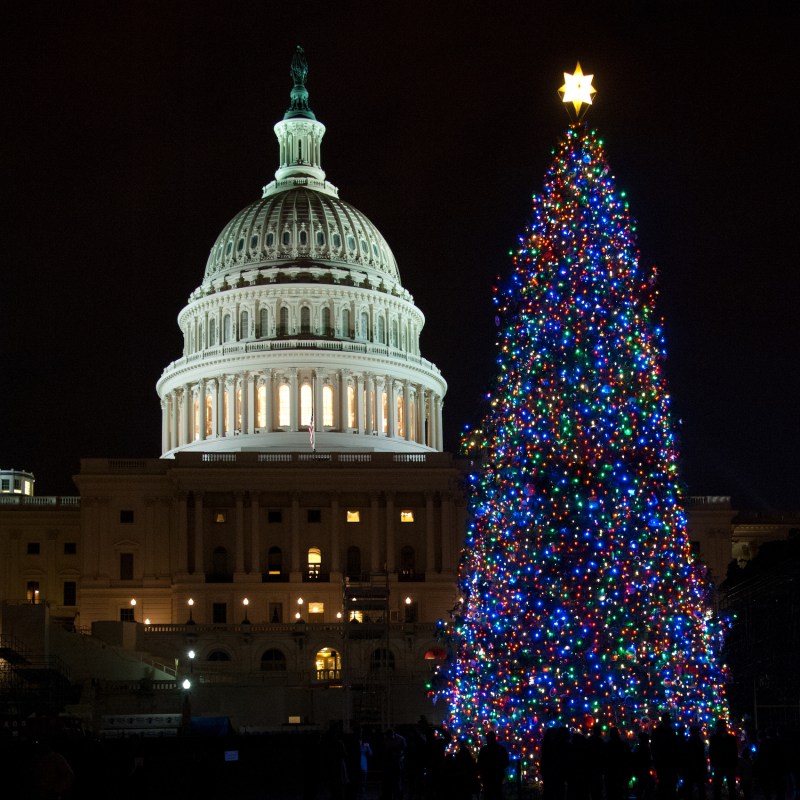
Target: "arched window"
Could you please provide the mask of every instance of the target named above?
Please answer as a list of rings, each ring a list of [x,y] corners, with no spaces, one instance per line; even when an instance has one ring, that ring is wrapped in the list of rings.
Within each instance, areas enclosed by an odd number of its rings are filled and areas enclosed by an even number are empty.
[[[208,326],[208,346],[211,347],[216,345],[216,318],[210,318]]]
[[[209,653],[206,660],[209,662],[230,662],[231,658],[230,654],[226,650],[217,649]]]
[[[278,413],[278,423],[279,427],[288,427],[291,425],[290,402],[290,387],[286,383],[279,385],[278,396],[279,404]]]
[[[313,394],[311,385],[305,382],[300,388],[300,425],[306,427],[310,425],[313,407]]]
[[[315,658],[316,676],[319,681],[339,680],[341,676],[341,656],[339,652],[330,648],[324,648],[317,652]]]
[[[307,306],[302,306],[300,315],[301,319],[301,334],[307,334],[311,332],[311,324],[310,320],[311,316],[310,308]]]
[[[249,337],[249,315],[247,311],[243,310],[240,314],[239,339],[245,339]]]
[[[377,648],[372,653],[370,657],[369,668],[371,672],[376,672],[382,670],[388,670],[393,671],[395,668],[395,661],[394,654],[389,650],[385,648]]]
[[[354,385],[348,385],[347,390],[348,418],[348,428],[356,428],[356,391]]]
[[[415,551],[412,546],[406,545],[401,548],[400,555],[400,573],[402,577],[411,578],[416,574],[415,563]]]
[[[230,314],[225,314],[223,318],[223,342],[226,343],[232,340],[232,323]]]
[[[269,332],[269,316],[267,308],[261,308],[259,314],[259,336],[263,338],[267,337]]]
[[[286,658],[282,651],[275,649],[267,649],[261,657],[261,670],[271,672],[285,672],[287,667],[286,662]]]
[[[267,396],[265,383],[258,384],[256,395],[256,428],[263,429],[267,427],[266,408],[266,402]]]
[[[282,574],[282,549],[276,546],[274,546],[269,548],[267,555],[267,571],[268,575],[276,576]]]
[[[363,311],[361,315],[361,329],[360,334],[362,339],[367,340],[369,339],[369,317],[367,312]]]
[[[361,566],[361,549],[357,546],[348,546],[346,554],[346,577],[352,580],[360,580],[362,571]]]
[[[284,306],[280,309],[279,315],[278,336],[286,336],[289,332],[289,311],[288,307]]]
[[[322,402],[323,408],[322,421],[323,427],[333,427],[334,423],[334,407],[333,388],[329,385],[324,385],[322,389]]]
[[[341,335],[346,338],[352,338],[351,314],[349,309],[343,309],[342,314],[342,330]]]
[[[385,339],[386,335],[385,326],[385,321],[383,315],[379,315],[377,322],[377,336],[378,342],[384,344],[386,343]]]
[[[325,336],[330,336],[333,332],[331,329],[331,314],[330,310],[327,306],[322,309],[321,321],[322,319],[322,329],[321,333]]]
[[[321,567],[322,559],[321,550],[315,546],[308,549],[307,558],[307,577],[309,581],[319,581],[321,574]]]

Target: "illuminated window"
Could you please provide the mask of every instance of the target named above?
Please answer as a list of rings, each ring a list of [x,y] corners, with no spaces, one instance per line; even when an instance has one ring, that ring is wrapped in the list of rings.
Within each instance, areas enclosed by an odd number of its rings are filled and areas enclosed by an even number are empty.
[[[262,384],[258,386],[256,394],[256,426],[259,428],[264,428],[267,426],[266,419],[266,386]]]
[[[236,420],[235,429],[241,431],[242,427],[242,416],[241,387],[236,389],[235,396],[235,422]]]
[[[360,522],[360,510],[347,510],[346,515],[346,522],[351,523],[356,523]]]
[[[338,651],[329,648],[325,648],[317,652],[315,659],[315,664],[317,676],[317,680],[336,680],[340,679],[341,667],[341,657]]]
[[[309,602],[308,607],[309,622],[324,622],[324,603],[320,602]]]
[[[221,511],[215,511],[213,515],[213,519],[214,523],[226,523],[226,516],[225,512]]]
[[[364,615],[362,611],[356,610],[351,610],[349,617],[349,621],[352,622],[363,623],[364,619]]]
[[[26,587],[26,599],[28,603],[37,604],[40,602],[40,585],[38,581],[28,581]]]
[[[401,510],[400,515],[400,519],[401,523],[410,523],[414,522],[414,514],[413,510]]]
[[[213,402],[211,394],[207,392],[205,399],[205,424],[206,436],[209,437],[212,435],[213,427]]]
[[[301,386],[300,391],[300,425],[304,427],[308,426],[310,424],[313,405],[313,395],[311,386],[306,383]]]
[[[321,561],[322,563],[321,551],[319,548],[313,547],[308,549],[307,559],[308,579],[314,581],[319,580],[321,571]]]
[[[333,397],[333,388],[328,385],[324,385],[322,391],[323,417],[323,426],[328,427],[332,427],[334,424]]]
[[[396,398],[396,410],[397,432],[398,436],[405,436],[404,401],[402,394]]]
[[[348,419],[348,427],[352,428],[356,428],[356,396],[355,387],[350,384],[347,388]]]
[[[279,419],[278,423],[280,427],[289,427],[291,423],[290,420],[290,387],[286,384],[280,384],[278,392],[278,399],[279,403],[278,414]]]

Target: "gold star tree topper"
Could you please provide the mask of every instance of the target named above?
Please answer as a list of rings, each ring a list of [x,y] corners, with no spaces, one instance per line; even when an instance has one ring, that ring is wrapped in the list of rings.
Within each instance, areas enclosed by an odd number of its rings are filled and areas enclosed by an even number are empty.
[[[564,77],[565,83],[559,90],[559,95],[561,96],[564,103],[572,103],[574,107],[576,115],[579,118],[586,110],[581,108],[584,105],[588,106],[592,104],[592,96],[598,91],[591,85],[594,74],[584,75],[578,61],[574,73],[570,74],[565,72]]]

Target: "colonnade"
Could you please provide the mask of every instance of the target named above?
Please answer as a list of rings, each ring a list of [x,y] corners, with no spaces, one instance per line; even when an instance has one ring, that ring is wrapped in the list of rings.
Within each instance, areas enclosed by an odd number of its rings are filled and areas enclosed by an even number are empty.
[[[234,495],[232,566],[234,574],[259,573],[266,571],[266,558],[261,548],[275,546],[288,539],[290,543],[282,571],[298,578],[308,567],[307,551],[302,546],[302,510],[299,493],[292,494],[289,510],[288,533],[269,541],[263,541],[262,528],[266,513],[271,504],[263,502],[258,493],[249,494],[249,514],[246,514],[245,493],[239,491]],[[414,542],[424,542],[424,549],[414,553],[427,575],[454,563],[455,527],[458,523],[454,499],[449,495],[426,491],[424,509],[414,508],[415,515],[424,515],[424,534],[416,530]],[[380,493],[370,493],[369,508],[360,510],[366,516],[359,524],[368,526],[369,546],[362,559],[361,568],[364,572],[397,572],[399,506],[395,501],[395,493],[384,493],[385,509],[381,510]],[[209,534],[205,521],[208,516],[202,492],[194,492],[190,496],[182,492],[174,498],[177,532],[178,574],[205,574],[210,566],[206,562],[207,545],[212,548],[214,541],[206,542]],[[330,497],[330,518],[327,525],[306,544],[322,548],[322,564],[325,572],[341,574],[343,570],[342,558],[349,544],[347,534],[343,535],[347,509],[341,506],[338,496]],[[191,523],[189,516],[189,507],[193,511]]]
[[[418,443],[438,451],[442,450],[442,397],[422,384],[374,373],[355,373],[349,370],[281,369],[268,368],[260,371],[245,371],[207,378],[178,387],[162,399],[162,452],[166,453],[198,441],[231,436],[303,430],[310,426],[312,415],[316,431],[332,431],[384,437]]]

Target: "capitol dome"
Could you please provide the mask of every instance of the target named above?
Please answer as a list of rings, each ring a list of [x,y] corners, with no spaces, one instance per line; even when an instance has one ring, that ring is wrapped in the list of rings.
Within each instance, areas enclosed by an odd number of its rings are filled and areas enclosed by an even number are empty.
[[[261,197],[234,216],[212,245],[202,282],[177,318],[184,337],[184,355],[165,369],[157,385],[162,408],[162,455],[169,457],[180,451],[383,451],[410,453],[442,450],[441,410],[446,384],[437,367],[421,356],[418,342],[425,318],[402,285],[396,261],[387,241],[366,215],[340,199],[321,167],[321,141],[326,129],[308,107],[307,66],[300,47],[292,62],[293,84],[290,109],[275,126],[280,162],[273,181],[263,188]]]

